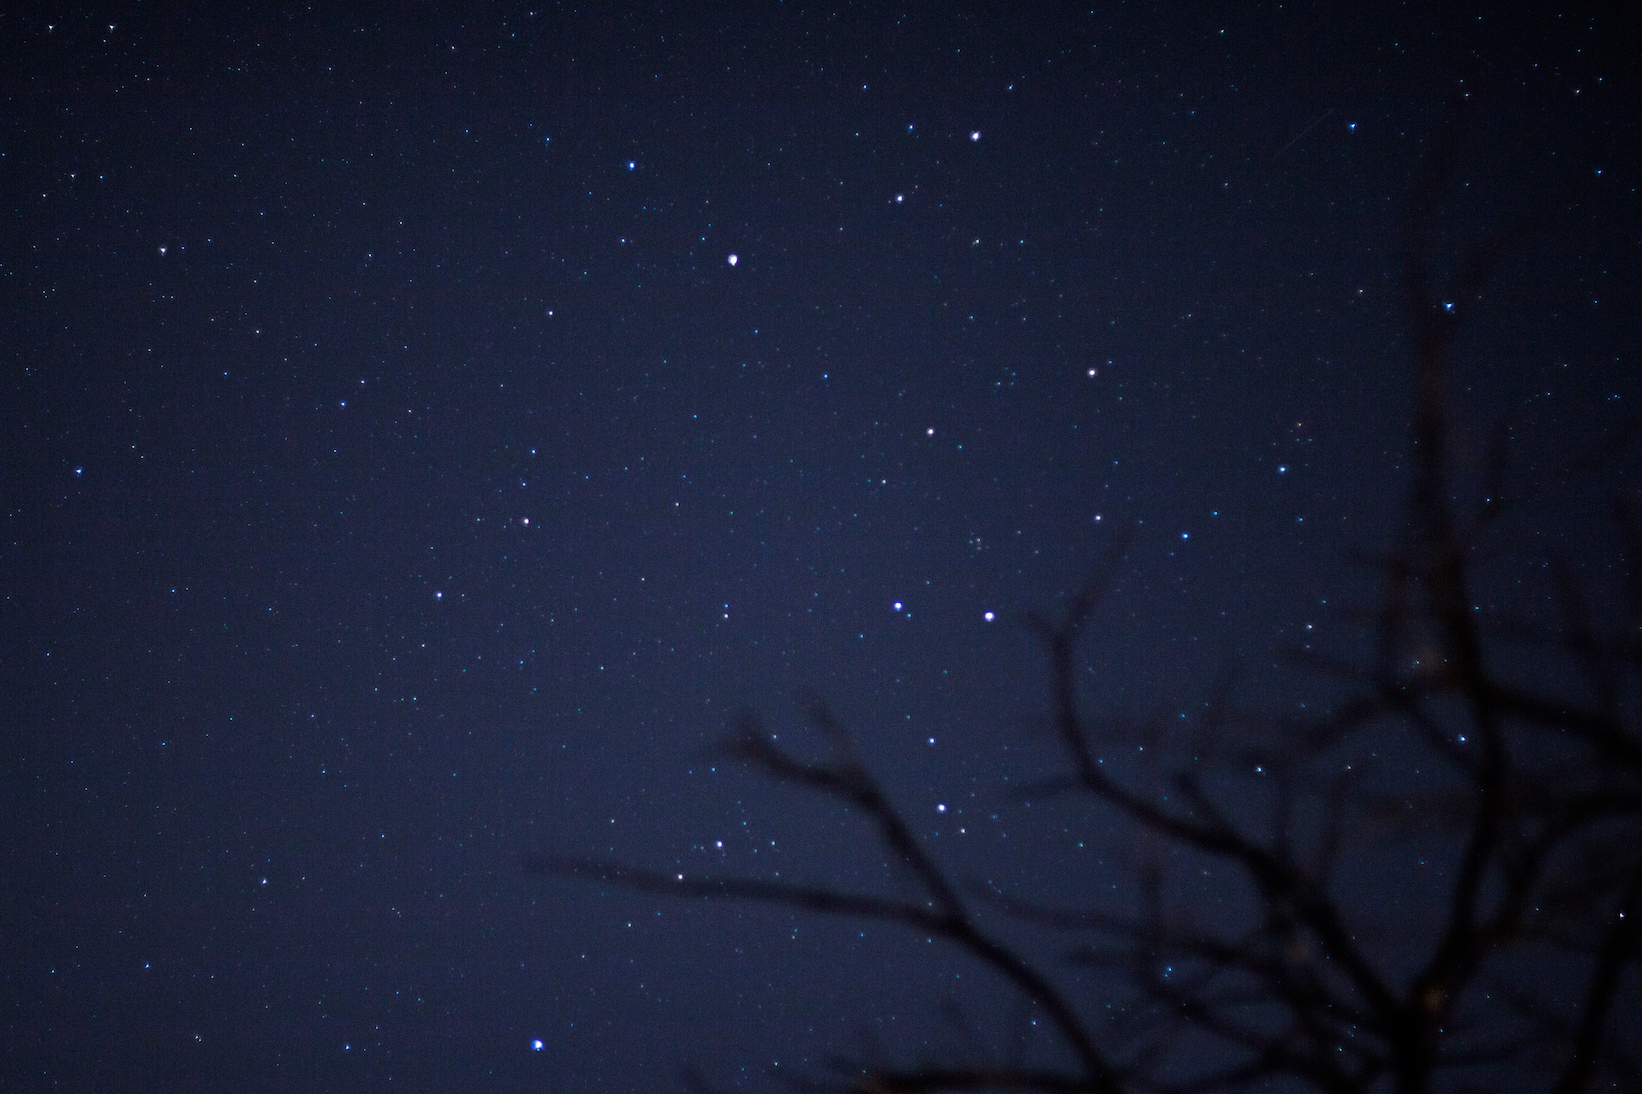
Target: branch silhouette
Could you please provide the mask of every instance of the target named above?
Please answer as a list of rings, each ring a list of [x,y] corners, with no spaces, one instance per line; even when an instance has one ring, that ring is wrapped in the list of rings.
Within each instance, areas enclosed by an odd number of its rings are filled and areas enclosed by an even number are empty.
[[[1403,530],[1376,567],[1380,597],[1361,618],[1367,655],[1297,660],[1347,691],[1326,715],[1297,719],[1238,713],[1223,686],[1198,723],[1190,750],[1148,749],[1149,768],[1106,762],[1124,727],[1087,712],[1083,652],[1129,546],[1119,539],[1058,612],[1026,615],[1049,667],[1048,724],[1065,768],[1016,794],[1087,801],[1101,819],[1090,835],[1142,848],[1131,898],[1060,907],[959,880],[929,852],[823,703],[811,703],[808,720],[830,751],[821,762],[782,749],[754,716],[745,717],[723,752],[770,779],[827,796],[870,823],[887,854],[917,885],[912,899],[755,878],[665,873],[589,858],[531,857],[530,870],[676,895],[769,903],[819,914],[890,922],[946,942],[997,974],[1048,1017],[1063,1066],[1028,1067],[1016,1061],[892,1067],[840,1059],[831,1080],[785,1080],[805,1088],[867,1092],[1004,1091],[1195,1094],[1266,1087],[1357,1094],[1455,1089],[1535,1089],[1567,1094],[1604,1087],[1642,1089],[1633,1031],[1642,1026],[1642,938],[1642,693],[1642,524],[1625,498],[1613,504],[1612,533],[1628,561],[1621,589],[1590,593],[1566,559],[1545,558],[1555,612],[1547,618],[1481,610],[1500,578],[1492,556],[1510,521],[1531,521],[1549,490],[1541,480],[1513,490],[1508,448],[1496,434],[1469,506],[1456,487],[1447,373],[1463,321],[1443,303],[1480,297],[1501,251],[1524,233],[1489,233],[1439,284],[1428,237],[1454,148],[1443,143],[1411,206],[1402,281],[1413,347],[1412,457]],[[1232,877],[1234,909],[1208,922],[1182,893],[1189,867]],[[1009,941],[997,924],[1032,928],[1063,954],[1059,967]],[[1601,445],[1582,473],[1601,473],[1621,460],[1620,449]],[[1097,974],[1097,999],[1072,990],[1065,969]],[[1385,889],[1417,876],[1422,887],[1403,902]]]

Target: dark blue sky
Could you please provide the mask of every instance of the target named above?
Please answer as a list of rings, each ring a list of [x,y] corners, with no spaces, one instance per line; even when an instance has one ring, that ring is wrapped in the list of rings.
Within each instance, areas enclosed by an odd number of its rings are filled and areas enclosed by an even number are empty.
[[[19,1090],[623,1091],[663,1087],[686,1059],[728,1085],[865,1044],[938,1046],[944,992],[996,1017],[1009,997],[980,972],[897,933],[758,908],[675,903],[525,873],[526,853],[610,854],[651,865],[893,886],[863,828],[829,805],[765,786],[705,755],[746,706],[789,728],[806,693],[828,700],[939,855],[973,873],[1102,885],[1104,868],[1006,797],[1006,782],[1043,774],[1043,664],[1017,617],[1077,582],[1116,534],[1134,537],[1089,657],[1091,687],[1116,710],[1188,710],[1234,665],[1251,703],[1280,708],[1305,692],[1272,658],[1285,645],[1352,640],[1335,606],[1363,587],[1346,554],[1386,544],[1403,494],[1410,373],[1398,289],[1408,194],[1450,128],[1459,149],[1438,203],[1438,257],[1517,225],[1462,345],[1454,387],[1479,432],[1511,421],[1524,465],[1553,471],[1635,405],[1638,324],[1637,87],[1617,28],[1571,11],[1343,14],[1301,6],[890,7],[434,5],[220,15],[146,5],[15,8],[0,16],[0,187],[8,225],[0,237],[0,517],[0,855],[0,1087]]]

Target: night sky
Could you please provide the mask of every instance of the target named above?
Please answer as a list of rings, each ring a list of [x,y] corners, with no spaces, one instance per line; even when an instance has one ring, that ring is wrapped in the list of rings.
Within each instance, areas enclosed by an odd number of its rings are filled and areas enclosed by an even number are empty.
[[[626,1091],[670,1088],[686,1063],[733,1090],[879,1042],[893,1055],[943,1044],[942,998],[1007,1025],[1014,997],[980,970],[908,933],[772,908],[668,899],[526,870],[527,855],[602,855],[669,870],[817,880],[868,891],[896,885],[866,827],[836,804],[761,781],[711,752],[746,708],[800,742],[808,696],[826,701],[936,854],[966,875],[1107,886],[1106,862],[1008,791],[1046,772],[1044,662],[1019,613],[1052,606],[1122,536],[1127,549],[1087,654],[1091,693],[1112,711],[1186,713],[1231,672],[1246,704],[1289,710],[1308,693],[1279,650],[1355,639],[1340,607],[1374,585],[1348,558],[1389,542],[1405,495],[1411,375],[1399,277],[1410,194],[1451,144],[1432,223],[1439,268],[1495,229],[1507,232],[1487,293],[1469,301],[1452,385],[1475,446],[1506,422],[1520,466],[1556,471],[1642,399],[1635,44],[1611,21],[1570,10],[1415,5],[1371,16],[1303,6],[814,6],[772,2],[729,5],[250,6],[13,6],[0,13],[0,818],[0,1086],[9,1091]],[[1578,552],[1585,514],[1578,508],[1546,534]]]

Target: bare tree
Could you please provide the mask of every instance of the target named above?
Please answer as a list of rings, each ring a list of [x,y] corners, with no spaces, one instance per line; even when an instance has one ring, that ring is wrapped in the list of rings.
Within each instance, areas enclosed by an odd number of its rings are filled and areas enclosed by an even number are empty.
[[[1137,727],[1091,714],[1079,683],[1082,651],[1122,555],[1122,544],[1057,614],[1028,616],[1050,666],[1050,724],[1065,769],[1029,792],[1080,800],[1093,837],[1145,848],[1128,895],[1092,894],[1083,906],[1053,906],[961,882],[933,856],[822,705],[810,712],[831,753],[819,762],[787,750],[749,716],[725,749],[760,773],[834,798],[872,823],[887,853],[916,882],[916,895],[903,899],[753,878],[686,877],[590,859],[537,859],[531,868],[665,893],[768,902],[818,913],[891,922],[948,942],[1007,981],[1046,1018],[1060,1046],[1053,1063],[937,1061],[902,1067],[843,1060],[828,1085],[863,1093],[986,1090],[1182,1094],[1252,1088],[1336,1091],[1641,1089],[1642,744],[1638,684],[1642,661],[1642,526],[1622,495],[1613,505],[1612,533],[1632,570],[1622,587],[1591,590],[1556,556],[1540,560],[1554,587],[1553,613],[1487,609],[1493,582],[1514,580],[1499,557],[1513,513],[1547,514],[1542,485],[1512,489],[1506,445],[1496,444],[1478,474],[1458,475],[1446,382],[1459,320],[1440,303],[1480,294],[1501,241],[1487,238],[1441,287],[1427,257],[1434,180],[1415,197],[1404,278],[1415,365],[1411,482],[1400,538],[1377,560],[1379,602],[1360,616],[1365,655],[1310,662],[1340,685],[1329,713],[1304,719],[1248,716],[1221,700],[1176,745],[1115,762],[1114,751]],[[1062,936],[1067,963],[1106,986],[1098,1006],[1066,987],[1068,969],[1034,960],[994,928],[1001,918]],[[1232,896],[1206,921],[1189,883],[1207,869]],[[1600,467],[1620,465],[1613,453],[1594,454]]]

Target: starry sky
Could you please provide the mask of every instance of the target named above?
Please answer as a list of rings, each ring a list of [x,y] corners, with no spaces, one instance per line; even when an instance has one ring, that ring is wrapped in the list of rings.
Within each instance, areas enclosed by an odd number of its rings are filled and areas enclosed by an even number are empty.
[[[1410,194],[1441,147],[1454,149],[1432,217],[1438,266],[1494,231],[1513,229],[1484,296],[1455,302],[1469,321],[1451,379],[1467,421],[1508,424],[1522,464],[1554,470],[1636,405],[1638,324],[1637,87],[1625,37],[1609,17],[1553,8],[1244,5],[624,4],[19,6],[0,12],[0,710],[0,1085],[9,1090],[620,1091],[666,1088],[687,1062],[732,1090],[864,1045],[938,1046],[947,995],[984,1015],[1009,1012],[1007,992],[948,952],[895,930],[758,907],[676,901],[525,871],[525,855],[596,854],[667,869],[892,886],[868,830],[835,805],[761,782],[711,752],[746,708],[800,740],[806,696],[826,700],[934,852],[960,872],[1106,881],[1061,824],[1039,825],[1008,786],[1044,773],[1045,664],[1019,613],[1052,606],[1120,536],[1129,544],[1085,660],[1101,703],[1112,710],[1185,711],[1232,667],[1252,704],[1280,707],[1304,692],[1277,651],[1351,637],[1338,606],[1371,585],[1347,558],[1388,542],[1405,492],[1410,369],[1399,281]]]

